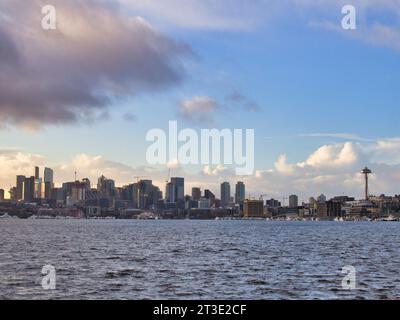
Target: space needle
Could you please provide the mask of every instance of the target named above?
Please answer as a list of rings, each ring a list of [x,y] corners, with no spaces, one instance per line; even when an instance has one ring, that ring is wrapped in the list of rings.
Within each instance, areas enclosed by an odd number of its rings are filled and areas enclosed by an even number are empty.
[[[369,200],[369,196],[368,183],[368,175],[372,173],[372,171],[367,167],[366,167],[361,171],[362,175],[363,173],[365,177],[365,199],[368,200]]]

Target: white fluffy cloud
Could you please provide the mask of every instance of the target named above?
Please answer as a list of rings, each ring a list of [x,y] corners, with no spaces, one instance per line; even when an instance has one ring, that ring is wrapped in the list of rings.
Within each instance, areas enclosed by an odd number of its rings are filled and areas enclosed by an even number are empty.
[[[16,178],[15,175],[20,174],[30,176],[34,175],[34,165],[44,165],[46,161],[46,158],[40,155],[23,153],[23,152],[16,150],[0,150],[0,188],[10,189],[9,188],[15,185]]]

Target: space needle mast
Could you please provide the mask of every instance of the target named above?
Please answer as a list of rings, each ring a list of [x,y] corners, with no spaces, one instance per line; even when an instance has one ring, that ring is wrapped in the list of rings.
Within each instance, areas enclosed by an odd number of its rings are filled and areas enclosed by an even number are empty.
[[[366,167],[361,171],[362,175],[363,173],[365,177],[365,199],[368,200],[369,200],[369,196],[368,183],[368,175],[372,173],[372,171],[367,167]]]

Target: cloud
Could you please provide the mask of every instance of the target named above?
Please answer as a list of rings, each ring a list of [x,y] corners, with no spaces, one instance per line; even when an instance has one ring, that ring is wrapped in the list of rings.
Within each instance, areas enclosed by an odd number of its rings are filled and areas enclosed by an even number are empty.
[[[332,17],[328,12],[342,12],[340,10],[343,5],[350,4],[345,1],[338,0],[324,1],[323,6],[320,1],[299,0],[298,4],[310,10],[314,10],[318,9],[326,12],[325,16],[320,15],[316,20],[314,12],[314,17],[309,22],[309,26],[320,28],[340,33],[344,36],[361,41],[367,44],[386,47],[398,51],[400,50],[400,26],[399,22],[400,14],[400,0],[357,0],[350,3],[356,8],[357,30],[344,30],[341,26],[341,22],[336,15]],[[388,18],[386,17],[394,17],[394,19]]]
[[[348,133],[308,133],[304,134],[298,134],[299,137],[322,137],[339,139],[355,141],[359,141],[372,142],[372,140],[370,139],[364,138],[359,136],[359,135]]]
[[[47,159],[41,155],[26,153],[16,150],[4,149],[0,149],[0,167],[2,168],[0,171],[0,188],[4,188],[8,190],[10,186],[14,186],[16,179],[16,175],[19,174],[30,176],[34,175],[34,165],[45,165]]]
[[[123,119],[128,122],[136,122],[137,120],[137,116],[130,112],[127,112],[123,114]]]
[[[55,165],[54,168],[57,183],[60,185],[62,181],[72,181],[74,178],[74,172],[76,171],[79,179],[85,178],[89,178],[92,182],[97,183],[97,178],[103,175],[111,179],[115,179],[119,185],[123,185],[136,182],[134,177],[138,176],[145,177],[152,174],[152,168],[144,166],[138,167],[137,168],[115,161],[111,161],[99,155],[95,156],[83,153],[76,155],[70,160],[67,162]]]
[[[214,123],[214,116],[216,111],[220,108],[217,102],[213,99],[207,96],[195,96],[193,98],[181,101],[179,107],[178,114],[184,119],[194,124],[210,123]]]
[[[350,36],[370,44],[386,46],[400,51],[399,39],[400,35],[398,20],[400,16],[400,0],[354,0],[350,3],[346,0],[283,0],[279,1],[235,0],[216,1],[212,0],[165,0],[161,1],[153,0],[120,0],[120,2],[129,7],[134,11],[149,17],[153,20],[164,24],[191,29],[232,31],[255,30],[268,23],[268,24],[276,26],[280,18],[292,14],[309,20],[309,26],[325,28],[329,30],[341,32],[346,36]],[[354,32],[345,32],[341,27],[341,10],[343,6],[350,4],[356,7],[357,13],[358,29]],[[393,22],[383,24],[378,21],[388,16],[394,16]],[[377,17],[381,19],[374,22]]]
[[[358,159],[358,153],[357,146],[350,142],[347,142],[343,144],[329,145],[325,145],[321,147],[312,154],[309,157],[305,162],[298,164],[301,167],[307,166],[316,167],[337,167],[351,165],[355,163]]]
[[[242,109],[246,111],[250,111],[254,112],[259,111],[261,110],[260,106],[257,103],[236,90],[234,90],[234,91],[227,95],[225,99],[226,99],[227,103],[235,105],[234,106],[234,107]]]
[[[135,96],[142,93],[159,91],[181,83],[185,74],[182,60],[193,55],[189,45],[174,40],[156,29],[141,17],[129,17],[122,8],[109,2],[92,0],[52,1],[57,11],[57,30],[44,31],[41,27],[41,7],[48,3],[43,0],[22,1],[18,0],[5,0],[0,3],[0,81],[0,122],[30,128],[36,128],[50,124],[56,125],[81,121],[93,121],[105,115],[114,98]]]
[[[287,159],[285,154],[281,155],[280,155],[278,159],[275,163],[275,168],[277,171],[277,172],[288,175],[292,174],[294,172],[294,168],[293,165],[287,164]],[[259,175],[259,173],[256,174]]]
[[[207,176],[220,176],[228,173],[231,175],[232,173],[228,171],[228,168],[222,165],[218,165],[214,167],[207,165],[203,167],[202,173]]]
[[[228,0],[224,1],[206,0],[164,0],[160,1],[156,0],[120,0],[120,2],[128,6],[133,10],[160,22],[175,26],[182,28],[196,29],[217,30],[229,31],[248,30],[257,26],[262,17],[257,12],[260,6],[260,1],[238,0]]]

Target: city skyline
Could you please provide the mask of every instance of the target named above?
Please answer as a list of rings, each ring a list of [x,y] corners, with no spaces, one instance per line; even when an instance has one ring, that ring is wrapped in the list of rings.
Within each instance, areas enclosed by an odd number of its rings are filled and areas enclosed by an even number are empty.
[[[134,176],[151,176],[159,184],[163,184],[170,168],[197,186],[218,190],[220,181],[245,180],[249,193],[256,194],[259,189],[273,196],[295,194],[304,199],[324,189],[327,195],[346,193],[361,197],[359,168],[367,166],[375,169],[370,181],[371,190],[396,195],[400,180],[400,136],[397,129],[400,74],[398,38],[400,29],[395,18],[400,16],[398,1],[357,1],[353,3],[357,11],[357,30],[341,29],[342,8],[346,1],[333,0],[322,4],[301,0],[292,5],[284,1],[262,1],[249,3],[237,0],[228,6],[221,4],[210,5],[209,1],[185,1],[184,6],[175,0],[146,2],[139,0],[85,3],[81,0],[52,2],[58,11],[57,30],[43,31],[40,26],[41,8],[45,1],[35,0],[27,4],[20,1],[5,1],[0,4],[0,47],[8,49],[0,51],[0,167],[0,188],[8,190],[19,172],[28,175],[31,167],[48,165],[56,171],[56,183],[72,179],[75,171],[93,179],[103,174],[114,177],[119,185],[129,183]],[[176,162],[165,166],[149,166],[146,162],[146,133],[153,128],[167,129],[169,120],[177,120],[180,128],[255,128],[255,172],[249,177],[236,177],[231,166],[183,166]],[[78,31],[69,22],[74,18],[80,22]],[[177,6],[185,15],[175,15]],[[112,43],[105,41],[104,34],[113,39]]]
[[[209,189],[203,190],[199,187],[192,187],[191,194],[185,186],[185,178],[170,176],[165,180],[165,193],[148,177],[136,176],[136,182],[118,187],[112,178],[101,175],[96,183],[87,178],[78,180],[75,172],[75,181],[65,181],[60,188],[54,185],[54,171],[46,166],[41,175],[39,167],[35,167],[31,176],[16,175],[16,185],[10,189],[10,199],[4,199],[4,190],[0,189],[0,209],[9,211],[15,218],[73,218],[151,219],[278,219],[304,221],[318,221],[322,220],[349,221],[398,221],[400,209],[400,194],[390,195],[373,195],[369,193],[369,176],[373,171],[366,166],[358,172],[365,178],[363,188],[365,192],[364,199],[359,199],[345,194],[328,197],[322,193],[305,201],[294,194],[277,199],[261,193],[258,198],[246,193],[246,184],[242,181],[236,181],[233,194],[231,184],[228,180],[221,183],[219,197]],[[4,216],[9,218],[8,211]]]
[[[17,175],[13,186],[8,190],[1,189],[3,197],[1,199],[29,202],[35,199],[50,199],[51,189],[64,189],[66,185],[80,184],[84,186],[84,188],[102,190],[101,186],[104,182],[111,181],[111,189],[122,189],[143,183],[149,183],[155,187],[160,194],[159,198],[171,203],[182,201],[187,197],[191,197],[192,200],[198,201],[207,196],[201,194],[210,191],[209,187],[204,187],[194,186],[185,189],[185,183],[189,182],[183,177],[175,177],[171,176],[171,170],[168,170],[168,176],[163,186],[154,184],[150,176],[135,176],[136,182],[132,180],[129,184],[117,185],[112,177],[107,177],[103,174],[96,179],[90,179],[86,177],[78,179],[76,170],[74,173],[74,179],[69,181],[64,181],[57,185],[54,182],[54,170],[48,167],[41,168],[35,165],[33,175]],[[241,203],[245,200],[260,199],[270,196],[271,201],[275,200],[277,201],[281,200],[282,205],[285,206],[285,200],[288,200],[287,207],[294,208],[300,206],[300,200],[303,204],[315,197],[326,200],[327,196],[323,191],[317,194],[311,195],[307,198],[301,198],[296,194],[291,194],[287,193],[276,196],[266,194],[261,190],[256,194],[246,193],[246,184],[238,180],[236,181],[222,181],[219,185],[219,199],[222,207],[226,207],[231,203]],[[359,199],[369,200],[369,196],[380,196],[386,194],[377,192],[376,194],[369,193],[369,181],[367,175],[374,173],[367,167],[365,167],[357,173],[364,175],[365,183],[359,187],[364,190],[364,198]],[[350,194],[346,194],[342,193],[328,196],[332,198],[337,197],[353,196]],[[33,195],[26,197],[25,183],[31,186],[28,191]],[[97,180],[97,188],[90,183]],[[8,192],[8,197],[3,196]],[[110,190],[107,194],[111,194]],[[397,196],[396,192],[393,196]],[[189,183],[190,186],[194,184]]]

